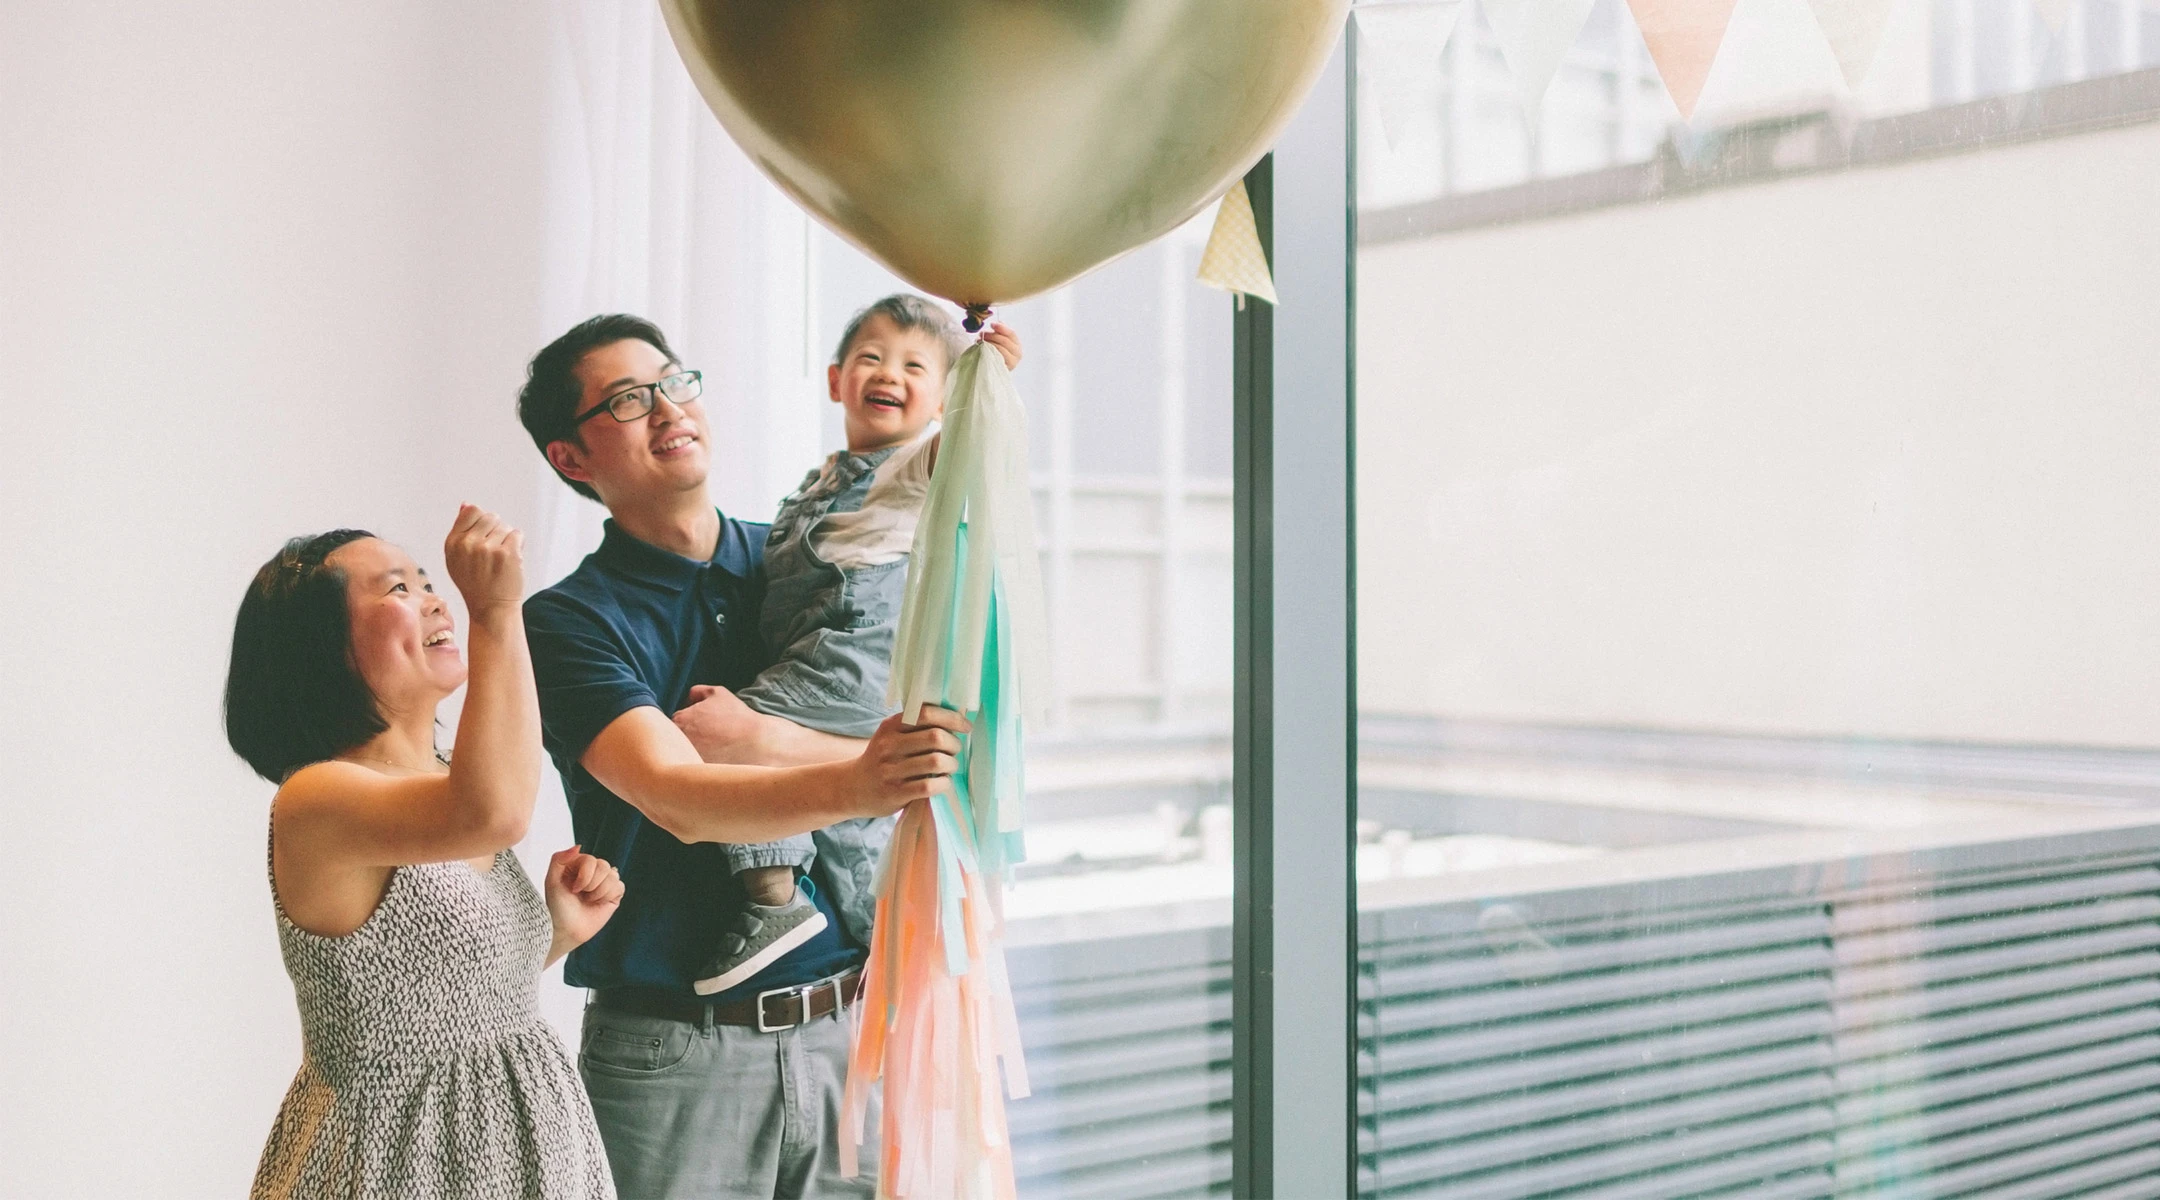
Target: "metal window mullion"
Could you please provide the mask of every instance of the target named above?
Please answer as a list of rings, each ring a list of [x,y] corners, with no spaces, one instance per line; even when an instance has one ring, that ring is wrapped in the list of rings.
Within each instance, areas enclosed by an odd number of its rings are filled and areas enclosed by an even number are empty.
[[[1312,95],[1247,183],[1283,305],[1248,302],[1235,317],[1236,678],[1235,682],[1232,1111],[1233,1194],[1260,1200],[1349,1195],[1355,1190],[1354,930],[1350,471],[1351,50],[1340,44]]]
[[[1978,59],[1979,51],[1975,0],[1952,0],[1954,31],[1952,46],[1952,78],[1950,98],[1954,102],[1969,101],[1977,97]]]
[[[1187,254],[1184,230],[1163,242],[1158,284],[1161,309],[1160,332],[1160,431],[1162,460],[1160,486],[1161,556],[1157,584],[1159,600],[1157,673],[1160,692],[1156,724],[1169,724],[1181,718],[1181,697],[1172,647],[1177,643],[1171,623],[1181,598],[1183,570],[1183,507],[1186,489],[1187,353]]]
[[[2060,58],[2063,81],[2081,80],[2091,76],[2086,50],[2087,32],[2087,0],[2075,0],[2067,11],[2061,33],[2057,36],[2054,51]]]
[[[1441,147],[1443,193],[1451,193],[1468,190],[1463,185],[1463,147],[1475,110],[1482,66],[1478,58],[1480,27],[1471,23],[1477,14],[1464,15],[1460,22],[1468,28],[1461,28],[1452,36],[1443,52],[1449,62],[1444,117],[1446,124]]]
[[[2034,43],[2039,20],[2038,13],[2028,4],[2019,4],[2010,9],[2007,54],[2009,76],[2011,83],[2009,90],[2012,94],[2022,94],[2033,90],[2038,80],[2037,65],[2034,60]]]
[[[1050,562],[1047,603],[1050,629],[1068,647],[1073,639],[1073,546],[1078,536],[1074,526],[1074,401],[1077,342],[1074,298],[1070,288],[1054,291],[1049,298],[1050,396],[1050,460],[1048,487]],[[1070,658],[1060,654],[1061,661],[1051,673],[1050,726],[1061,730],[1072,728]]]

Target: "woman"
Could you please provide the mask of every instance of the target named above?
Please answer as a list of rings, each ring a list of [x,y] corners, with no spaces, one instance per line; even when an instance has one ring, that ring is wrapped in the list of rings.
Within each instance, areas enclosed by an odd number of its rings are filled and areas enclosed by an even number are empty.
[[[446,605],[408,554],[358,529],[293,540],[259,571],[239,610],[226,696],[227,739],[258,773],[280,785],[271,810],[270,875],[281,945],[301,1013],[307,1056],[286,1097],[258,1168],[254,1197],[612,1197],[612,1184],[586,1097],[563,1045],[535,1007],[538,971],[592,936],[616,909],[624,890],[611,865],[571,847],[550,860],[544,905],[508,848],[524,836],[535,801],[541,752],[537,708],[522,621],[521,536],[493,515],[465,505],[444,545],[449,576],[463,594],[473,623],[469,680]],[[453,763],[445,764],[433,745],[437,704],[468,681]]]
[[[253,1196],[375,1198],[611,1197],[614,1192],[588,1101],[562,1044],[536,1013],[536,974],[600,930],[624,892],[613,867],[572,847],[552,857],[544,906],[507,849],[524,836],[534,803],[541,754],[539,716],[522,615],[521,536],[494,516],[464,505],[445,543],[445,561],[473,619],[471,675],[458,655],[450,613],[409,555],[363,531],[343,530],[291,542],[258,572],[239,610],[226,695],[227,739],[258,773],[279,785],[271,810],[270,873],[281,944],[302,1017],[306,1058],[286,1098],[258,1169]],[[952,773],[957,744],[942,728],[875,740],[861,758],[860,815],[886,815]],[[453,761],[434,749],[436,705],[467,684]],[[775,791],[814,785],[830,768],[730,768]],[[712,836],[752,842],[773,832],[771,815],[746,807],[737,820],[707,822]]]

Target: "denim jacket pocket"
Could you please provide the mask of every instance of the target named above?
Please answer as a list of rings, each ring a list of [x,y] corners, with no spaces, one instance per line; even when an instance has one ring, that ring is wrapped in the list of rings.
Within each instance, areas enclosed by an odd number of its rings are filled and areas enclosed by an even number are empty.
[[[896,623],[904,597],[908,558],[901,558],[892,562],[846,571],[842,599],[847,627],[851,629],[865,629]]]

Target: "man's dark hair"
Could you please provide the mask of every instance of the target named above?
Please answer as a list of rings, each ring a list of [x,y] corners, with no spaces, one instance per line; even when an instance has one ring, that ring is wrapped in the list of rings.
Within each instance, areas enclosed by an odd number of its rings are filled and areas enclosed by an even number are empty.
[[[519,419],[544,457],[548,443],[565,440],[583,449],[582,434],[573,422],[583,396],[576,370],[585,355],[595,349],[624,340],[643,340],[659,351],[671,363],[679,362],[659,327],[648,321],[628,314],[605,314],[584,320],[539,351],[529,363],[526,381],[518,394]],[[601,497],[587,484],[569,479],[558,471],[558,477],[580,494],[597,502]]]
[[[324,562],[337,548],[375,535],[363,530],[341,529],[291,540],[256,573],[243,598],[236,621],[224,701],[226,732],[230,746],[262,777],[279,784],[301,768],[351,750],[388,728],[353,661],[345,575]]]
[[[949,313],[928,298],[910,293],[897,293],[883,298],[859,311],[844,328],[833,358],[834,365],[843,365],[852,346],[871,317],[882,316],[900,330],[925,332],[937,339],[945,352],[947,368],[968,347],[969,339]]]

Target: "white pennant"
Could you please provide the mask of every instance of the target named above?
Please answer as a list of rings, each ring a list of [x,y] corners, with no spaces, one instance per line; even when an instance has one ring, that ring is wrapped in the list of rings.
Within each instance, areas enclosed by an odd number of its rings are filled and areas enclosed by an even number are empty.
[[[2032,6],[2053,35],[2059,35],[2067,22],[2073,0],[2032,0]]]
[[[1437,90],[1440,57],[1462,13],[1462,0],[1409,0],[1405,2],[1361,4],[1355,11],[1361,74],[1372,83],[1383,139],[1391,150],[1412,124],[1419,98]]]
[[[1809,0],[1817,21],[1826,38],[1848,86],[1858,88],[1873,65],[1881,44],[1890,13],[1897,0]]]
[[[1593,8],[1596,0],[1480,0],[1483,12],[1501,46],[1502,53],[1513,76],[1531,128],[1536,129],[1544,95],[1565,56],[1578,37]]]

